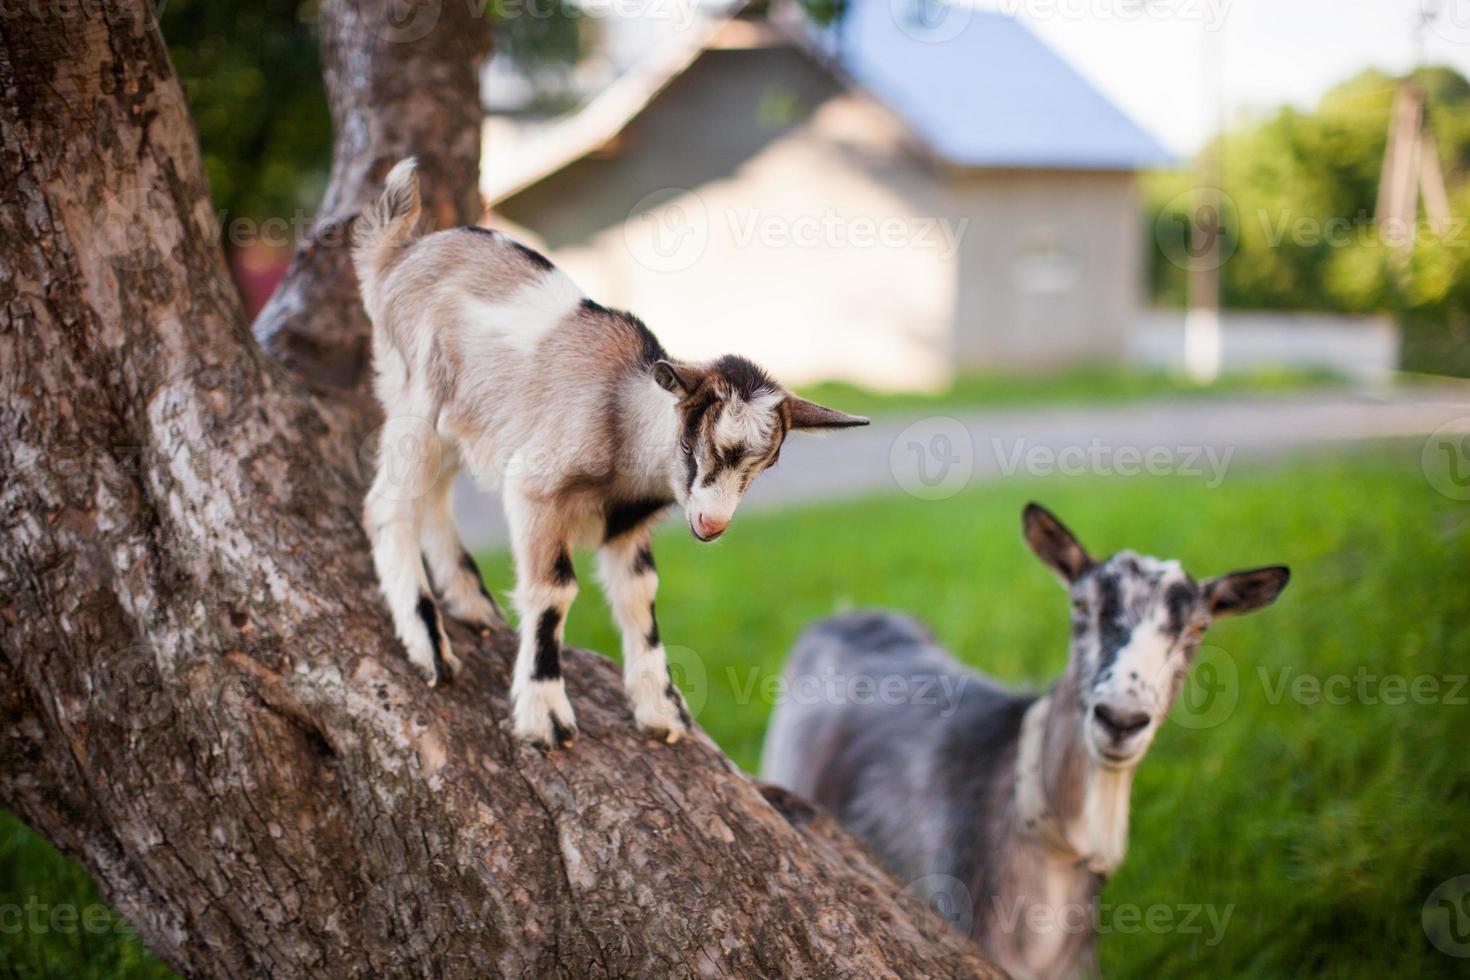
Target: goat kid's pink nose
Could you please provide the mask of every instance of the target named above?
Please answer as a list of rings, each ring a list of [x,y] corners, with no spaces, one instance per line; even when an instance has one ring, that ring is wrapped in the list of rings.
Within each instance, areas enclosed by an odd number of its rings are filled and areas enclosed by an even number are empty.
[[[729,526],[730,518],[714,518],[701,514],[696,519],[699,532],[703,537],[711,537],[724,531]]]

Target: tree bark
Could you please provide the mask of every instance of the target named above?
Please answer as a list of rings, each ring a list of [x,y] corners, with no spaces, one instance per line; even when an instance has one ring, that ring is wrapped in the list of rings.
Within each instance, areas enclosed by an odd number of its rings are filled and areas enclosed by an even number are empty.
[[[370,333],[350,259],[347,230],[361,208],[376,198],[387,170],[405,156],[417,155],[423,204],[428,220],[439,227],[477,222],[483,211],[478,185],[481,113],[478,68],[490,49],[491,31],[483,0],[323,0],[320,21],[324,78],[334,130],[333,162],[327,191],[309,238],[300,244],[282,283],[255,321],[255,335],[270,353],[314,380],[365,395],[367,391]]]
[[[546,755],[513,741],[505,721],[513,636],[450,630],[467,670],[452,686],[426,691],[396,647],[361,532],[362,415],[322,387],[359,385],[366,325],[341,249],[306,247],[259,331],[287,365],[264,355],[248,329],[219,251],[209,194],[183,96],[143,0],[85,0],[7,8],[0,20],[0,310],[0,801],[94,874],[104,894],[157,954],[186,976],[994,976],[976,952],[911,900],[851,837],[801,801],[751,783],[702,735],[674,747],[652,745],[634,732],[614,665],[596,654],[569,650],[566,667],[583,735],[572,752]],[[428,162],[437,220],[465,220],[478,138],[451,129],[479,123],[448,95],[429,95],[432,113],[409,88],[471,74],[484,39],[436,46],[432,40],[369,41],[351,0],[326,0],[324,37],[339,156],[324,213],[346,216],[371,195],[384,163],[415,149]],[[427,74],[396,79],[393,70],[417,63]]]

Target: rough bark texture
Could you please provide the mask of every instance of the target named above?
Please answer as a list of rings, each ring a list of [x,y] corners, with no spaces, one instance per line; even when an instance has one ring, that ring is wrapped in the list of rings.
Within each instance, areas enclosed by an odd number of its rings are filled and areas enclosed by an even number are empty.
[[[216,245],[208,191],[181,90],[141,0],[8,8],[0,22],[0,385],[0,801],[87,867],[153,950],[187,976],[990,976],[979,956],[914,905],[847,834],[800,802],[773,792],[774,805],[704,737],[666,748],[636,738],[613,664],[590,652],[568,651],[568,675],[583,734],[574,751],[547,756],[512,741],[505,721],[513,636],[451,631],[468,669],[453,686],[425,691],[395,646],[360,527],[360,417],[305,381],[355,382],[326,351],[358,350],[365,325],[344,260],[306,248],[265,333],[317,344],[277,347],[292,368],[265,356],[248,331]],[[352,2],[327,2],[326,45],[341,154],[326,210],[344,215],[365,198],[382,164],[426,139],[452,148],[435,208],[461,221],[473,186],[468,137],[447,131],[465,112],[445,103],[413,120],[412,80],[387,77],[413,58],[364,41]],[[449,78],[485,47],[479,42],[435,47],[403,42]]]

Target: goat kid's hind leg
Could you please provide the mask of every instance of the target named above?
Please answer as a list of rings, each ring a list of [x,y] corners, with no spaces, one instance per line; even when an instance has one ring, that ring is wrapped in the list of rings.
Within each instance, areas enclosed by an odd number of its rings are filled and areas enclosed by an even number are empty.
[[[482,635],[487,635],[492,628],[508,626],[506,618],[485,585],[479,569],[458,535],[452,512],[452,486],[459,467],[445,465],[425,504],[421,532],[422,550],[430,575],[449,614],[480,629]]]
[[[690,731],[692,722],[683,698],[669,675],[666,654],[656,621],[655,602],[658,581],[650,545],[649,530],[645,528],[622,536],[605,544],[599,554],[601,574],[609,601],[622,634],[625,687],[639,730],[674,744]]]
[[[548,749],[571,746],[577,733],[574,714],[566,694],[561,668],[561,655],[566,615],[578,591],[567,532],[552,509],[522,500],[507,492],[506,513],[510,523],[517,578],[515,601],[519,617],[519,640],[511,690],[513,731],[517,737]]]
[[[462,666],[451,650],[430,586],[420,551],[420,530],[427,493],[432,486],[441,455],[432,451],[408,453],[386,449],[381,453],[374,482],[365,503],[365,526],[371,542],[380,588],[388,603],[396,632],[417,672],[430,688],[459,671]]]

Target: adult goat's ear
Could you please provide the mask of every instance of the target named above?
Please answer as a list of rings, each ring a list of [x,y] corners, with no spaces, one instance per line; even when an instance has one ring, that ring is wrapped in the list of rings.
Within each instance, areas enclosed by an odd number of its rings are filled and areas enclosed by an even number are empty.
[[[789,428],[806,430],[855,427],[869,424],[870,420],[864,417],[851,415],[810,401],[793,395],[788,395],[784,400],[785,409]]]
[[[651,369],[654,379],[661,387],[675,395],[681,401],[689,396],[699,385],[705,374],[704,369],[690,364],[677,364],[668,360],[657,360]]]
[[[1069,586],[1094,566],[1094,561],[1077,539],[1057,518],[1035,502],[1027,504],[1023,512],[1023,534],[1029,548]]]
[[[1272,604],[1290,581],[1290,569],[1285,566],[1268,566],[1246,570],[1236,571],[1207,580],[1201,587],[1211,614],[1216,618],[1248,613]]]

